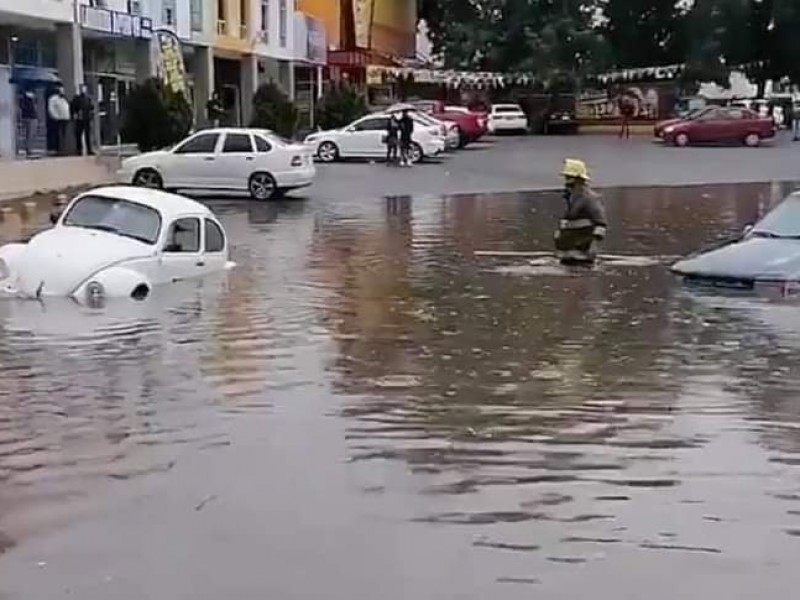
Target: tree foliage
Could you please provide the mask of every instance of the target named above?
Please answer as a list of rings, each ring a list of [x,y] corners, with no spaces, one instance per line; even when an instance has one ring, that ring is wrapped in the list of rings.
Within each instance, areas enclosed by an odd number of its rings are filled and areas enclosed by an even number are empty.
[[[192,109],[184,95],[165,87],[159,79],[151,78],[134,87],[126,100],[121,131],[121,139],[128,143],[135,143],[141,152],[145,152],[169,146],[183,139],[188,133],[192,124]]]
[[[271,130],[284,137],[291,138],[296,132],[299,116],[297,108],[279,86],[271,81],[258,87],[253,99],[253,116],[251,120],[251,127]]]
[[[656,66],[686,63],[688,77],[726,81],[730,67],[744,68],[749,77],[759,82],[787,77],[800,84],[800,0],[584,0],[418,0],[419,16],[426,20],[435,52],[442,54],[447,67],[501,72],[530,71],[543,80],[570,74],[602,70],[606,67],[623,68]]]
[[[332,85],[322,97],[317,107],[316,114],[316,124],[323,130],[339,128],[346,125],[364,115],[368,112],[367,100],[357,89],[346,83]]]

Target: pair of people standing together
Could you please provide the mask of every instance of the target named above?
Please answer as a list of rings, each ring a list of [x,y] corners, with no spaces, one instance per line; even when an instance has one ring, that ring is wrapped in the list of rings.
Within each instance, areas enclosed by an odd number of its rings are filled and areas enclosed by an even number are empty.
[[[411,167],[410,150],[413,136],[414,126],[414,122],[408,111],[406,110],[401,113],[390,116],[387,126],[387,130],[385,138],[387,147],[387,155],[386,160],[387,164],[399,164],[399,166]]]

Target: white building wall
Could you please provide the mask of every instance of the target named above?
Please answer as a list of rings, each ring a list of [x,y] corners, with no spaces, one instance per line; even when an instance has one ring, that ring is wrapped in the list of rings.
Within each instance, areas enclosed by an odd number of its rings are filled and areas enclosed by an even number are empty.
[[[0,0],[0,13],[6,13],[60,22],[71,22],[74,18],[73,0]]]
[[[166,28],[172,31],[182,40],[188,40],[192,39],[191,4],[191,0],[151,0],[151,14],[155,28],[160,27]],[[203,5],[204,10],[210,10],[210,1],[204,0]],[[167,22],[167,8],[171,9],[172,22]]]
[[[259,56],[279,60],[293,60],[296,56],[294,48],[295,28],[295,2],[291,0],[285,0],[285,12],[281,12],[281,0],[268,0],[268,20],[266,32],[262,27],[262,0],[251,0],[251,13],[254,17],[253,23],[255,31],[253,36],[255,53]],[[281,44],[281,16],[285,19],[285,44]]]

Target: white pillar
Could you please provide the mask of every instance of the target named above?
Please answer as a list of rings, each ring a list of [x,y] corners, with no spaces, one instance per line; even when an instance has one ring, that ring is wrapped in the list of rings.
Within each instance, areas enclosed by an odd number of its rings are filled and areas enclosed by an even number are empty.
[[[241,60],[241,82],[240,86],[241,94],[242,117],[243,121],[242,125],[247,126],[249,125],[253,115],[253,98],[258,86],[258,56],[253,54],[251,55],[244,55]]]
[[[67,97],[71,97],[76,94],[78,86],[84,82],[83,61],[83,47],[80,29],[76,23],[58,24],[56,34],[57,69],[65,90]]]

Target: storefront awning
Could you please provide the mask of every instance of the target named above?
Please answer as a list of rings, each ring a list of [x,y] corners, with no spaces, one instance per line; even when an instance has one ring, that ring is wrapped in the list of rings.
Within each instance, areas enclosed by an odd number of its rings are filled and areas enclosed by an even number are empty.
[[[11,83],[16,84],[55,84],[62,83],[60,79],[53,71],[38,67],[19,67],[14,69],[11,79]]]

